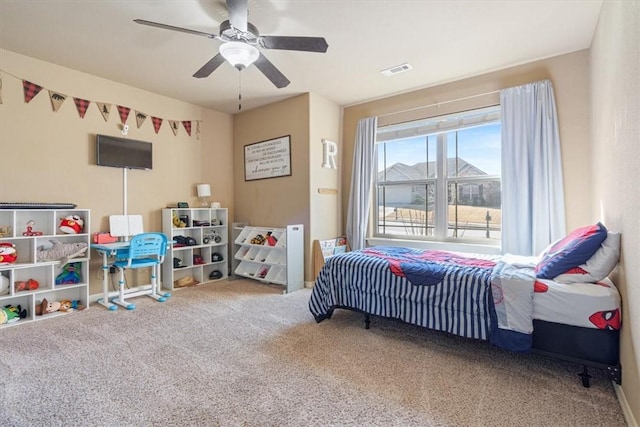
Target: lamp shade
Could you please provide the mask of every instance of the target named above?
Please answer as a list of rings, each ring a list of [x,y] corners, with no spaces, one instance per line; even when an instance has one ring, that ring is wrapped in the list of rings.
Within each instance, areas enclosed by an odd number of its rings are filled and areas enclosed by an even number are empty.
[[[255,46],[242,42],[235,42],[227,42],[222,44],[219,49],[221,55],[232,65],[238,69],[241,70],[247,67],[256,61],[259,56],[259,51]]]
[[[211,188],[209,184],[198,184],[197,187],[197,193],[198,197],[210,197],[211,195]]]

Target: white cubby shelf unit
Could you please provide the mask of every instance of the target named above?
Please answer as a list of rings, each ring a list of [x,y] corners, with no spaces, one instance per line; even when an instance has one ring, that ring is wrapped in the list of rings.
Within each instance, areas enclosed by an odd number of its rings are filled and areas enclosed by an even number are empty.
[[[0,262],[0,280],[9,285],[8,289],[0,288],[0,307],[17,306],[26,311],[26,317],[16,322],[2,324],[1,327],[25,324],[37,320],[44,320],[67,314],[74,311],[60,311],[36,316],[36,307],[45,299],[50,302],[68,300],[88,308],[89,300],[88,281],[89,277],[90,211],[85,209],[0,209],[0,243],[14,244],[17,255],[15,262],[7,263]],[[60,260],[52,261],[38,261],[38,248],[51,248],[54,240],[63,243],[86,243],[87,249],[83,256],[68,259],[68,263],[77,263],[80,281],[76,283],[56,285],[55,281],[64,266]],[[82,231],[76,234],[65,234],[59,227],[61,220],[72,215],[78,216],[84,223]],[[38,282],[38,288],[31,290],[19,290],[17,283],[30,281],[30,278]],[[28,222],[31,227],[31,235],[23,235],[27,230]]]
[[[234,228],[234,272],[235,277],[245,277],[259,281],[283,286],[285,293],[304,288],[304,227],[300,224],[280,228],[247,226]],[[269,234],[275,239],[268,239]]]
[[[229,269],[228,230],[228,208],[167,208],[162,210],[162,227],[169,240],[169,249],[162,267],[162,287],[169,290],[180,289],[175,285],[180,280],[189,277],[200,283],[222,280],[228,278]],[[183,246],[176,242],[176,238],[182,237],[193,239],[194,245],[187,245]],[[184,227],[176,226],[173,221],[174,216],[187,220]],[[178,268],[174,268],[173,259],[178,258],[182,265]],[[214,280],[209,277],[214,271],[218,271],[221,275]],[[197,258],[201,264],[196,263]]]

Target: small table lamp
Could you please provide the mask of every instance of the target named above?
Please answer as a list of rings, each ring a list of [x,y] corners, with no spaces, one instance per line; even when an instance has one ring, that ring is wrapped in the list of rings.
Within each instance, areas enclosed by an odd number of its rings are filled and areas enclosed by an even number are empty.
[[[208,199],[211,195],[211,188],[209,184],[198,184],[197,187],[197,195],[200,201],[201,208],[202,207],[209,207],[209,204]]]

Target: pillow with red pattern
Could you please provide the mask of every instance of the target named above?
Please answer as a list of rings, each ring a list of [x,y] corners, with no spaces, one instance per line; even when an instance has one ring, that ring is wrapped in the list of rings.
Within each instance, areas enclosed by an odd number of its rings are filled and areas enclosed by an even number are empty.
[[[620,241],[621,237],[620,233],[614,232],[608,232],[607,236],[596,253],[583,264],[570,269],[552,280],[562,283],[595,283],[607,277],[617,264],[619,259],[620,249]]]
[[[582,265],[593,256],[607,236],[607,230],[604,225],[599,222],[597,224],[579,228],[573,231],[569,234],[552,245],[545,252],[535,268],[536,278],[547,279],[552,279],[572,268]]]

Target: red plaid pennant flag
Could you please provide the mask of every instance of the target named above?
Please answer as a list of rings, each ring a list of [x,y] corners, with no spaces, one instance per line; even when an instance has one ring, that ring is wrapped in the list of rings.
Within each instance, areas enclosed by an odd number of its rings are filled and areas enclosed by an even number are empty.
[[[36,84],[30,82],[26,80],[23,80],[23,86],[25,103],[28,103],[41,91],[42,87]]]
[[[163,119],[162,118],[154,117],[153,116],[151,117],[154,129],[156,134],[158,133],[160,128],[163,121]]]
[[[121,106],[118,105],[117,108],[121,119],[121,123],[125,125],[130,111],[130,108]]]
[[[74,102],[76,106],[80,118],[84,118],[84,117],[89,106],[91,101],[79,98],[74,97]]]
[[[191,136],[191,121],[182,121],[182,123],[188,135]]]

